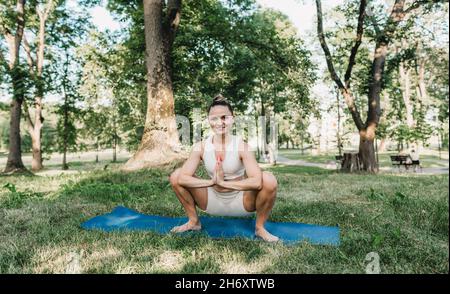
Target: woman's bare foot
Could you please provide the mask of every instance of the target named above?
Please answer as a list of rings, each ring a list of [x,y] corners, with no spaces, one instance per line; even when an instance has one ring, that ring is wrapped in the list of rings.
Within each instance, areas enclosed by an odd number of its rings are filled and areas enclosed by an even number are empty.
[[[172,228],[170,232],[175,233],[180,233],[188,231],[196,231],[201,230],[201,226],[200,222],[194,223],[190,221],[188,221],[188,222],[184,224],[179,226],[174,226],[176,227]]]
[[[258,238],[259,237],[265,241],[270,242],[275,242],[279,241],[279,239],[278,237],[273,235],[270,233],[264,228],[256,228],[255,230],[255,234]]]

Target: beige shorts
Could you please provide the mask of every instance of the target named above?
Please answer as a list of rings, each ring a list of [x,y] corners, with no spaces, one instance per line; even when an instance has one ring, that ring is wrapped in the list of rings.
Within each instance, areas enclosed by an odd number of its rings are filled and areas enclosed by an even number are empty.
[[[207,207],[205,212],[211,215],[218,216],[222,216],[245,217],[251,216],[255,213],[246,211],[244,207],[243,199],[244,191],[219,192],[211,187],[207,187],[207,192],[208,198]]]

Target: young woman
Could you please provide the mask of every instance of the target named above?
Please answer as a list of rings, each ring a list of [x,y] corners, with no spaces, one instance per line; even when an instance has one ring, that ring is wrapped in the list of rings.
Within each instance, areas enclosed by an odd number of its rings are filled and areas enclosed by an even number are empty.
[[[175,170],[170,176],[170,181],[177,197],[183,206],[189,219],[187,223],[173,228],[172,232],[182,232],[190,230],[201,230],[201,224],[197,214],[196,207],[212,215],[221,216],[251,216],[256,210],[256,218],[255,235],[266,241],[273,242],[278,241],[278,237],[271,234],[265,229],[264,225],[268,218],[275,201],[277,189],[277,180],[271,172],[262,172],[253,154],[246,143],[239,137],[231,134],[234,117],[232,107],[222,96],[218,94],[208,108],[208,118],[213,134],[201,142],[194,144],[191,154],[181,168]],[[211,179],[200,179],[194,175],[202,160]]]

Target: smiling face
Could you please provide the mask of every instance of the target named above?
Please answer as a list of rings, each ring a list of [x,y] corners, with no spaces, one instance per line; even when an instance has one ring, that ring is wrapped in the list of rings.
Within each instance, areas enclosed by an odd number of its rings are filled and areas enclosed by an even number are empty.
[[[220,105],[216,105],[211,108],[208,116],[208,120],[213,131],[216,135],[220,135],[228,133],[232,126],[233,122],[233,116],[231,112],[227,106]]]

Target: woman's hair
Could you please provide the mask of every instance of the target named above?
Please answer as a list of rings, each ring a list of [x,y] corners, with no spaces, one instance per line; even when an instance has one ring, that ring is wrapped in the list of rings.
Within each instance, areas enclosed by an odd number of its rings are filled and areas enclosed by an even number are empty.
[[[209,113],[212,107],[221,105],[222,106],[227,106],[233,116],[233,110],[231,104],[227,101],[225,97],[223,97],[220,93],[213,98],[213,100],[209,106],[207,111],[209,115]]]

